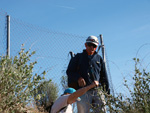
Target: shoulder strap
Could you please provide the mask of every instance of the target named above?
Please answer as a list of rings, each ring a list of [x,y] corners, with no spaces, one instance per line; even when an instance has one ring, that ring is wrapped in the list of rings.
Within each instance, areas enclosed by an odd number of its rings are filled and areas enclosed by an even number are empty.
[[[58,111],[55,113],[58,113],[63,110],[67,108],[67,106],[66,106],[62,108]]]
[[[80,66],[81,61],[82,63],[83,57],[83,53],[77,53],[77,58],[78,60],[77,64],[78,62],[77,66],[77,70],[80,75],[80,71],[79,73]]]

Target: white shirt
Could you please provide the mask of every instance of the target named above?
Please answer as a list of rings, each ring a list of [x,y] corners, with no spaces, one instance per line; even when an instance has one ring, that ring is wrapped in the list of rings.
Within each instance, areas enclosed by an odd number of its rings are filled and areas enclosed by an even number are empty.
[[[57,112],[62,108],[66,106],[68,107],[64,109],[59,112],[60,113],[74,113],[72,112],[72,108],[71,104],[67,104],[67,102],[69,95],[64,95],[60,97],[54,102],[54,103],[51,110],[51,113],[56,113]]]

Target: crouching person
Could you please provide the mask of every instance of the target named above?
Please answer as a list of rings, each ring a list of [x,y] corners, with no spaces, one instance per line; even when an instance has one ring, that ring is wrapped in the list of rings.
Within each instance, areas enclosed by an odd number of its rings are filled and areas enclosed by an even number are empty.
[[[80,89],[76,90],[72,88],[69,88],[65,90],[63,95],[62,95],[55,101],[53,105],[50,113],[73,113],[72,107],[71,103],[72,104],[77,101],[80,101],[80,96],[81,96],[87,92],[89,90],[99,85],[99,82],[98,81],[94,81],[93,83],[87,86]]]

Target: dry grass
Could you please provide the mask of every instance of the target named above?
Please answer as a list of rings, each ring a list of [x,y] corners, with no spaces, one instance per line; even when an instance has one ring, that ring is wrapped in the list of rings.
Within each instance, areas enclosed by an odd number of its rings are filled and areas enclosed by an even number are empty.
[[[39,110],[34,102],[30,104],[29,104],[26,109],[27,109],[27,112],[25,113],[47,113],[49,112],[45,111],[43,107],[40,107]]]
[[[48,113],[47,110],[46,112],[42,106],[39,110],[37,107],[35,103],[33,101],[33,103],[28,105],[24,108],[23,109],[21,105],[19,105],[12,109],[16,110],[13,112],[15,113]],[[0,106],[0,113],[2,112],[3,113],[11,113],[12,111],[13,110],[9,109],[2,110]],[[0,96],[0,103],[1,101],[1,94]],[[19,112],[20,110],[23,111],[25,112]]]

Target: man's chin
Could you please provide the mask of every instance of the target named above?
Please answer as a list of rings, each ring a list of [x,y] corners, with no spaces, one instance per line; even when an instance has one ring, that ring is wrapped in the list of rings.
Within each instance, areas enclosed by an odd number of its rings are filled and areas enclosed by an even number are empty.
[[[94,51],[92,51],[88,53],[90,53],[90,55],[92,55],[94,54]]]

